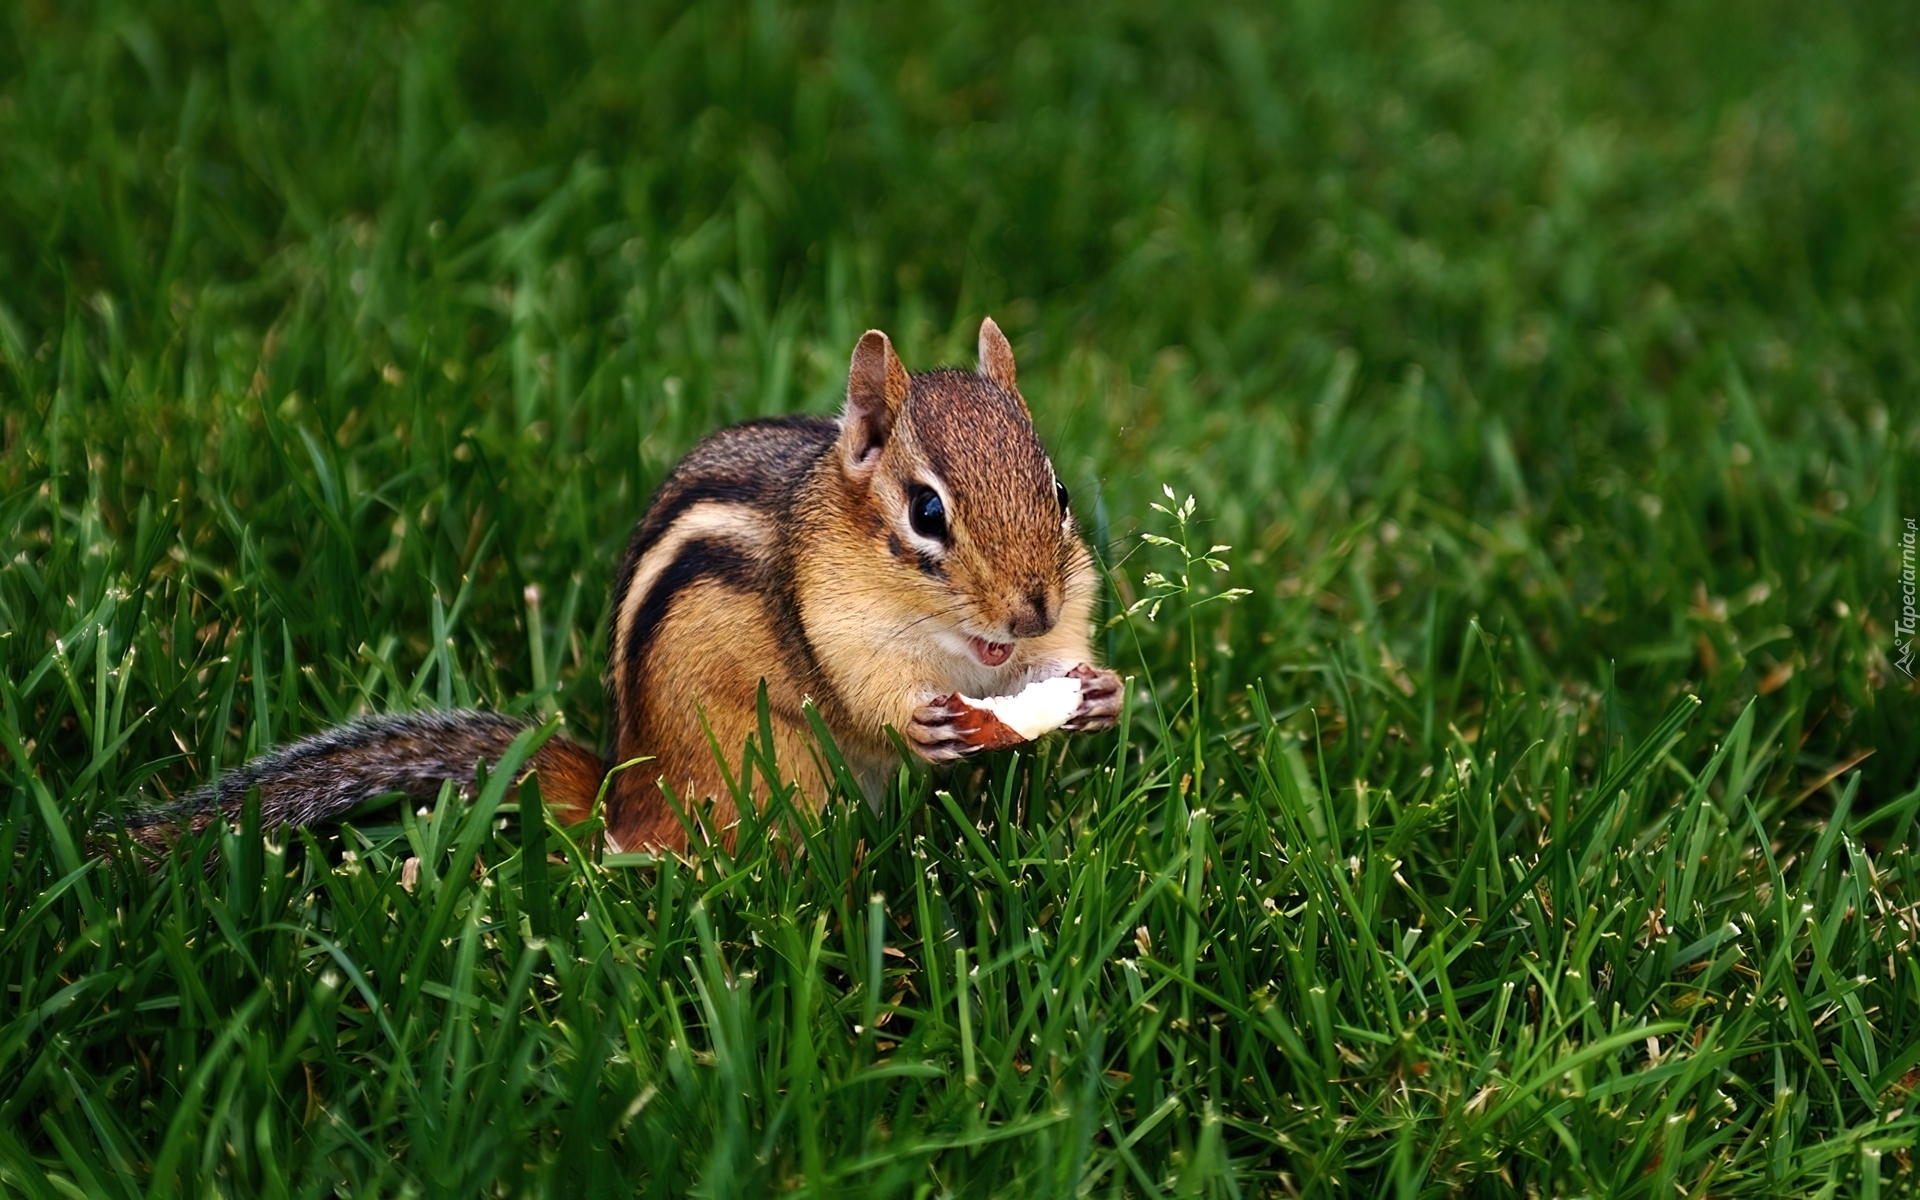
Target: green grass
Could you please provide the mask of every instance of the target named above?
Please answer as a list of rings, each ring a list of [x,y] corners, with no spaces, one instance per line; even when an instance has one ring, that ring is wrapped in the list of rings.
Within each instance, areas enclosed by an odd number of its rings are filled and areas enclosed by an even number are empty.
[[[816,1195],[1890,1195],[1914,1189],[1920,694],[1893,661],[1901,531],[1920,514],[1920,25],[1909,6],[1385,4],[796,7],[299,3],[27,3],[0,6],[0,838],[0,1191],[28,1196],[809,1193]],[[754,835],[684,862],[592,857],[501,806],[501,775],[470,805],[362,813],[348,830],[215,829],[154,873],[90,833],[127,798],[173,796],[256,752],[361,712],[462,703],[564,718],[574,737],[601,739],[605,601],[617,554],[652,485],[699,435],[751,414],[833,408],[857,333],[884,326],[913,366],[965,360],[983,312],[1009,329],[1041,428],[1113,572],[1104,651],[1135,682],[1125,727],[947,776],[908,772],[882,808],[796,805],[806,844]],[[1180,582],[1182,551],[1139,534],[1232,546],[1148,620],[1149,570]],[[1198,509],[1184,526],[1149,507],[1167,484]]]

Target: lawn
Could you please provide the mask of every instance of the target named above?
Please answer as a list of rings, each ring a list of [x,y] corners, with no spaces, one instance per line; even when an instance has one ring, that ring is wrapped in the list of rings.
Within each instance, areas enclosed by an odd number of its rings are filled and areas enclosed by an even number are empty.
[[[1902,658],[1902,538],[1920,516],[1920,14],[1901,4],[1388,4],[702,5],[27,0],[0,7],[0,788],[0,1188],[21,1196],[640,1195],[993,1196],[1894,1195],[1917,1188],[1920,692]],[[102,831],[125,806],[175,797],[254,754],[361,713],[468,705],[550,719],[601,745],[607,595],[626,534],[666,469],[705,432],[755,414],[834,411],[859,332],[885,327],[911,367],[966,361],[985,313],[1012,335],[1024,389],[1108,573],[1098,645],[1131,684],[1123,727],[950,771],[904,770],[882,806],[802,797],[726,851],[595,857],[589,835],[504,801],[508,774],[421,811],[373,806],[331,829],[214,828],[155,868]]]

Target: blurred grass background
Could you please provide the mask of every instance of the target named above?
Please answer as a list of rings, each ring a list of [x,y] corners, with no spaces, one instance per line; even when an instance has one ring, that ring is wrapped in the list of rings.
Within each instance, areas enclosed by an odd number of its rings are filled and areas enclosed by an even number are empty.
[[[0,15],[0,640],[7,743],[2,1183],[41,1195],[107,1162],[133,1193],[581,1187],[572,1170],[652,1189],[1279,1194],[1362,1186],[1764,1194],[1906,1181],[1920,996],[1910,963],[1920,704],[1890,657],[1920,415],[1920,16],[1900,5],[946,5],[883,9],[775,4],[23,3]],[[884,818],[832,810],[806,872],[754,861],[597,874],[575,858],[533,883],[506,830],[486,887],[449,871],[426,898],[335,871],[340,844],[202,875],[191,853],[163,874],[83,863],[88,828],[124,796],[176,794],[250,754],[359,712],[461,702],[547,715],[598,742],[606,596],[618,552],[650,489],[692,441],[729,420],[835,406],[858,332],[884,326],[912,367],[967,361],[981,314],[1009,330],[1039,425],[1116,574],[1115,609],[1142,594],[1138,538],[1165,483],[1199,498],[1198,545],[1226,542],[1242,602],[1110,628],[1108,654],[1149,686],[1132,731],[962,781],[909,779]],[[1147,939],[1133,965],[1066,981],[1018,958],[1060,962],[1071,898],[1131,956],[1136,895],[1085,889],[1137,871]],[[507,1094],[414,1078],[468,1023],[519,1066]],[[364,863],[462,853],[453,812],[364,832]],[[550,886],[554,911],[597,912],[601,933],[526,950],[517,907]],[[865,896],[946,889],[890,918],[902,960],[881,966]],[[961,1064],[954,948],[986,971]],[[739,972],[782,981],[744,1005],[731,1050],[718,987]],[[1583,904],[1518,922],[1537,865]],[[871,1032],[883,1000],[913,1032],[887,1060]],[[1693,1047],[1679,1058],[1624,1031],[1664,1019]],[[804,1030],[824,1077],[775,1071]],[[915,838],[957,857],[916,874]],[[1294,1033],[1251,1031],[1262,1002]],[[390,920],[416,948],[378,948]]]

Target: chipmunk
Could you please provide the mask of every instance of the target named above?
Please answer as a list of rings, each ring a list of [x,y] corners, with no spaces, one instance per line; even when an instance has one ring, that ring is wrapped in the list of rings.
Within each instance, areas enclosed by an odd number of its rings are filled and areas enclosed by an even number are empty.
[[[663,783],[691,810],[708,801],[710,818],[727,839],[738,815],[707,736],[734,752],[758,731],[758,688],[765,681],[776,759],[792,768],[808,796],[829,793],[802,702],[814,704],[871,802],[900,763],[889,728],[927,762],[951,762],[978,750],[956,727],[957,695],[1007,696],[1034,682],[1070,674],[1081,681],[1081,704],[1063,728],[1082,731],[1112,727],[1121,707],[1120,679],[1096,665],[1089,638],[1096,579],[1068,495],[1036,436],[1007,338],[990,317],[979,327],[979,370],[942,369],[909,375],[884,332],[869,330],[854,348],[842,416],[769,418],[726,428],[696,445],[661,484],[633,532],[613,588],[607,677],[610,741],[604,756],[563,737],[553,736],[530,758],[545,800],[564,821],[587,818],[610,769],[640,758],[608,784],[603,814],[609,850],[684,849],[688,835],[662,790]],[[158,841],[162,827],[233,815],[256,786],[267,823],[314,824],[387,792],[429,801],[447,781],[471,784],[479,759],[495,763],[525,723],[492,713],[425,712],[365,718],[257,759],[176,804],[129,815],[137,836]]]

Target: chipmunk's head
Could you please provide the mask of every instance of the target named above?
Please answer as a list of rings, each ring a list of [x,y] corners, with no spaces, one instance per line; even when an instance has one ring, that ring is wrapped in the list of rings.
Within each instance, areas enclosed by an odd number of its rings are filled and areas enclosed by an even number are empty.
[[[1014,359],[1006,336],[989,317],[980,327],[978,371],[942,369],[909,376],[884,333],[874,330],[863,335],[852,356],[847,403],[838,448],[845,477],[860,502],[874,551],[874,569],[909,597],[928,634],[991,668],[1007,661],[1017,641],[1044,635],[1059,622],[1070,589],[1089,565],[1073,521],[1068,493],[1036,436],[1026,403],[1017,388]]]

